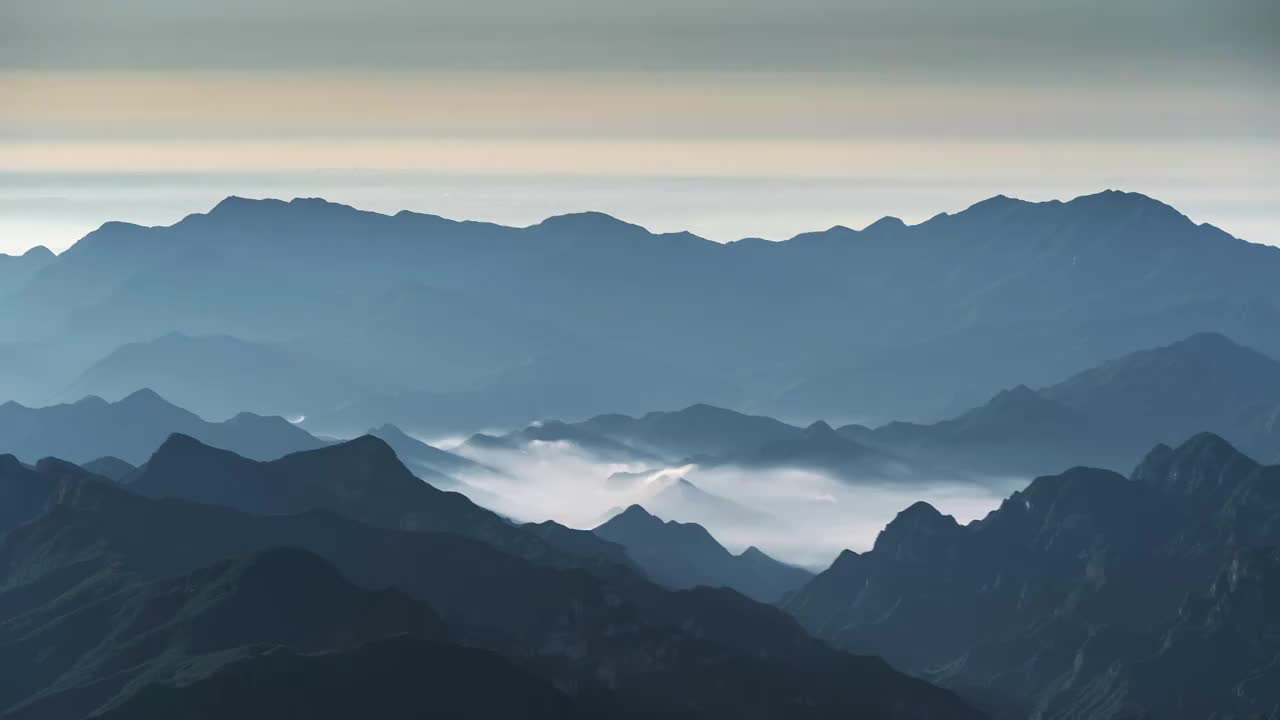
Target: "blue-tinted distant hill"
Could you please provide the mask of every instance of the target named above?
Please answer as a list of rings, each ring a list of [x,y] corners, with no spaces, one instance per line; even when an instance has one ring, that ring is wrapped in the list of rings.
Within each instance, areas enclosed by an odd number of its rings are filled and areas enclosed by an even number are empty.
[[[280,417],[240,413],[223,422],[210,422],[189,411],[170,403],[150,389],[135,392],[116,402],[109,402],[92,395],[74,403],[32,408],[11,401],[0,405],[0,448],[26,462],[33,462],[45,457],[59,457],[83,464],[110,456],[134,465],[142,464],[174,433],[181,433],[252,458],[273,459],[289,453],[322,447],[325,443]]]
[[[722,546],[705,528],[695,523],[665,522],[638,505],[633,505],[593,530],[596,535],[620,545],[655,581],[674,588],[686,588],[699,586],[728,587],[762,602],[774,603],[812,578],[812,573],[777,561],[752,546],[736,556]]]
[[[944,466],[985,474],[1035,476],[1075,464],[1123,470],[1134,465],[1149,447],[1158,443],[1177,444],[1202,431],[1211,430],[1264,461],[1280,460],[1280,362],[1217,333],[1199,333],[1168,345],[1127,354],[1038,390],[1022,386],[999,392],[985,404],[935,424],[895,422],[876,428],[849,424],[838,431],[845,437],[909,457],[925,458]]]
[[[1000,389],[1022,384],[1037,388],[1126,352],[1167,344],[1201,331],[1219,332],[1265,353],[1280,354],[1280,249],[1247,243],[1141,194],[1109,191],[1065,201],[1029,202],[999,196],[913,226],[886,220],[859,231],[838,227],[774,243],[754,239],[722,245],[685,233],[657,234],[596,212],[562,216],[522,229],[404,212],[386,216],[310,198],[288,201],[229,198],[208,212],[156,229],[109,222],[59,256],[9,299],[25,311],[0,320],[5,337],[46,348],[51,376],[64,372],[63,384],[118,346],[174,331],[284,344],[363,382],[384,384],[370,398],[305,412],[354,431],[390,420],[407,429],[510,427],[531,416],[570,419],[705,402],[741,408],[799,422],[936,419],[982,402]]]
[[[210,336],[189,336],[179,333],[169,333],[151,340],[123,345],[87,368],[63,394],[74,399],[90,395],[120,399],[140,387],[148,387],[183,407],[198,408],[201,413],[214,418],[226,418],[242,411],[279,414],[295,417],[316,406],[337,404],[366,395],[376,385],[348,377],[330,369],[323,360],[273,343],[248,341],[224,335]]]
[[[37,246],[20,255],[14,255],[0,254],[0,296],[7,295],[22,289],[33,276],[54,261],[56,257],[49,249],[43,246]]]

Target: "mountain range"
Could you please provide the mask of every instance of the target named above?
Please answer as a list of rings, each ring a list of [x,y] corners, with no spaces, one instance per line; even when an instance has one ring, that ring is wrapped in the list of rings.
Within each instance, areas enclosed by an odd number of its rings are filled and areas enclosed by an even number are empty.
[[[292,515],[250,514],[226,507],[169,498],[151,499],[64,462],[47,458],[32,468],[0,456],[0,492],[7,500],[0,530],[0,652],[27,659],[39,647],[37,666],[3,678],[5,711],[16,717],[84,717],[102,710],[118,717],[164,717],[169,712],[248,707],[257,716],[303,697],[308,708],[332,698],[335,708],[394,706],[423,694],[404,672],[416,668],[441,684],[441,708],[501,708],[528,702],[532,718],[579,710],[587,717],[818,718],[845,715],[882,718],[981,717],[949,693],[898,673],[878,659],[843,654],[808,636],[786,614],[725,589],[664,590],[622,566],[569,563],[550,553],[515,555],[462,535],[374,527],[319,509]],[[348,469],[382,452],[367,439],[320,450],[329,467]],[[179,474],[216,485],[231,483],[240,466],[205,465],[208,454],[193,454]],[[382,487],[369,473],[355,473],[345,487],[361,482]],[[451,645],[439,646],[441,622]],[[266,468],[286,479],[286,467]],[[151,460],[147,470],[170,464]]]
[[[290,452],[321,447],[325,443],[281,418],[239,413],[224,422],[209,422],[189,411],[168,402],[152,390],[137,390],[113,403],[94,396],[87,397],[73,403],[33,408],[10,401],[0,405],[0,447],[29,462],[51,456],[64,458],[74,462],[91,462],[107,455],[134,465],[144,463],[171,433],[183,433],[252,458],[273,459]]]
[[[1035,391],[1023,385],[996,394],[987,404],[932,425],[897,422],[873,429],[853,424],[839,429],[843,436],[889,451],[983,474],[1038,475],[1072,464],[1084,464],[1121,470],[1132,466],[1153,444],[1180,442],[1208,428],[1265,461],[1280,461],[1280,362],[1217,333],[1199,333],[1169,345],[1124,355]]]
[[[1176,448],[1157,445],[1127,478],[1111,471],[1081,467],[1037,479],[984,518],[964,526],[925,503],[911,505],[886,526],[867,553],[845,552],[825,571],[787,598],[784,606],[811,631],[844,649],[880,654],[900,668],[956,690],[998,718],[1264,717],[1276,711],[1280,698],[1272,689],[1280,646],[1266,628],[1274,628],[1275,548],[1280,542],[1280,466],[1261,466],[1214,434],[1198,434]]]
[[[593,530],[596,535],[620,545],[656,581],[669,587],[684,588],[702,585],[730,587],[761,602],[774,603],[812,577],[808,571],[778,562],[753,546],[737,555],[731,554],[702,526],[691,523],[665,522],[637,505],[633,505]]]
[[[166,227],[108,222],[57,256],[42,247],[1,262],[0,389],[0,494],[0,718],[530,717],[537,718],[1142,720],[1280,718],[1280,282],[1280,249],[1248,243],[1141,194],[1107,191],[1059,203],[997,197],[912,225],[888,217],[861,230],[837,227],[780,241],[712,242],[685,232],[659,233],[592,211],[511,227],[411,213],[377,214],[317,199],[225,201]],[[758,548],[810,563],[838,557],[818,573],[783,563]]]
[[[998,196],[915,225],[880,221],[861,231],[838,227],[777,242],[749,239],[721,245],[686,233],[657,234],[599,213],[559,216],[522,229],[411,213],[381,215],[315,199],[249,200],[234,197],[164,228],[109,222],[30,273],[7,273],[6,305],[24,309],[0,319],[10,358],[0,363],[1,382],[28,403],[49,404],[72,392],[117,396],[131,380],[156,369],[163,391],[209,417],[225,417],[231,407],[304,418],[313,431],[347,436],[387,422],[424,436],[521,426],[542,418],[577,420],[604,413],[633,413],[705,402],[807,424],[822,417],[835,424],[936,421],[970,408],[1010,386],[1043,387],[1109,359],[1211,330],[1268,355],[1280,354],[1280,250],[1239,240],[1141,194],[1109,191],[1064,201],[1029,202]],[[269,388],[253,372],[230,377],[193,359],[192,370],[164,367],[164,357],[189,357],[209,343],[281,382]],[[209,392],[200,366],[222,380]]]

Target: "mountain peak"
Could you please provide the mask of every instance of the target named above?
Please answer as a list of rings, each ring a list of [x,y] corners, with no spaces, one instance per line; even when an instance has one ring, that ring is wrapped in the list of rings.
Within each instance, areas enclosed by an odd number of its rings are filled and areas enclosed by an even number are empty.
[[[278,199],[255,199],[234,195],[230,195],[220,201],[205,214],[209,216],[235,216],[267,209],[280,209],[288,204]]]
[[[899,513],[881,532],[874,543],[873,551],[879,554],[887,553],[901,559],[917,558],[922,554],[947,545],[962,528],[952,516],[943,514],[927,502],[917,501]]]
[[[138,407],[175,407],[152,389],[148,388],[142,388],[131,393],[120,400],[115,404],[120,405]]]
[[[48,248],[42,245],[37,245],[22,253],[21,257],[29,259],[51,260],[57,256]]]
[[[362,457],[371,461],[375,468],[382,464],[392,464],[404,468],[392,447],[384,440],[372,434],[365,434],[347,441],[326,446],[318,449],[304,452],[334,456],[345,456]]]
[[[637,231],[648,232],[643,227],[623,221],[606,213],[595,211],[586,211],[552,216],[533,226],[540,229],[564,232],[583,233],[605,233],[621,231],[633,232]]]
[[[1188,495],[1211,494],[1228,491],[1260,466],[1221,437],[1210,432],[1202,432],[1190,438],[1174,450],[1163,444],[1156,446],[1137,467],[1131,476],[1132,481],[1158,487],[1171,492]]]
[[[866,233],[871,232],[889,232],[907,228],[906,222],[895,216],[885,216],[880,218],[863,228],[862,232]]]
[[[1173,343],[1165,348],[1170,349],[1189,349],[1199,351],[1215,352],[1220,351],[1238,351],[1247,349],[1220,332],[1202,331],[1193,334],[1182,340]]]
[[[647,511],[640,504],[632,504],[622,512],[614,516],[609,522],[622,521],[630,523],[661,524],[661,520]]]
[[[997,194],[997,195],[984,199],[973,204],[963,211],[963,214],[968,214],[994,212],[998,212],[1024,206],[1033,205],[1030,202],[1010,197],[1003,194]]]
[[[839,437],[835,430],[824,420],[819,420],[814,422],[805,428],[804,433],[811,437],[820,438],[833,437],[831,436]]]

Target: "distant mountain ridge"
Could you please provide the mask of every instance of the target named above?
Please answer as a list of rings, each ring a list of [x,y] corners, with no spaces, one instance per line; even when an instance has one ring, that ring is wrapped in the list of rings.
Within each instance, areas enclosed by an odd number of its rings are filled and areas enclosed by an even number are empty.
[[[315,431],[346,435],[388,421],[412,433],[467,433],[555,416],[567,421],[700,403],[737,407],[803,424],[820,417],[839,423],[937,419],[976,405],[1009,386],[1043,387],[1081,369],[1136,350],[1168,344],[1199,331],[1219,332],[1263,353],[1280,354],[1280,249],[1246,243],[1141,194],[1108,191],[1061,202],[1027,202],[999,196],[912,226],[886,221],[858,231],[838,227],[781,242],[745,241],[719,245],[686,233],[660,234],[597,214],[566,216],[521,229],[415,214],[381,215],[318,200],[226,200],[211,211],[156,229],[109,222],[45,265],[8,298],[27,312],[0,318],[0,329],[24,354],[23,363],[8,370],[28,388],[64,388],[89,367],[122,346],[174,332],[193,337],[222,336],[286,346],[299,356],[300,379],[324,370],[373,386],[342,400],[313,380],[314,406],[261,409],[304,416]],[[227,406],[257,407],[254,387],[233,382],[225,388]]]
[[[729,587],[762,602],[773,603],[811,578],[812,573],[777,561],[752,546],[739,555],[732,555],[700,525],[661,520],[638,505],[633,505],[593,530],[596,535],[623,546],[631,557],[657,581],[674,588],[684,588],[704,585]]]
[[[1074,463],[1119,469],[1130,467],[1155,443],[1178,443],[1207,428],[1266,461],[1280,460],[1280,362],[1219,334],[1201,332],[1168,345],[1124,355],[1035,391],[1023,385],[998,393],[984,405],[932,425],[897,422],[873,429],[859,425],[841,427],[839,433],[851,439],[910,457],[928,458],[939,464],[990,474],[1039,474]]]
[[[92,396],[70,404],[33,408],[10,402],[0,405],[0,445],[30,462],[49,456],[66,458],[76,462],[89,462],[105,456],[113,456],[135,465],[143,463],[173,433],[184,433],[253,458],[270,459],[296,451],[321,447],[324,443],[280,417],[267,417],[242,412],[223,422],[209,422],[186,410],[170,403],[149,389],[143,388],[113,403]]]
[[[150,497],[173,498],[222,506],[256,514],[289,515],[322,509],[379,527],[418,531],[450,532],[486,542],[516,555],[556,563],[557,549],[456,492],[441,491],[411,473],[383,440],[368,435],[346,442],[292,454],[266,462],[248,460],[229,451],[208,446],[186,435],[173,434],[127,482],[128,489]],[[580,556],[565,555],[564,564],[597,560],[612,561],[612,547],[592,545],[590,534],[578,530],[584,539],[577,547]]]

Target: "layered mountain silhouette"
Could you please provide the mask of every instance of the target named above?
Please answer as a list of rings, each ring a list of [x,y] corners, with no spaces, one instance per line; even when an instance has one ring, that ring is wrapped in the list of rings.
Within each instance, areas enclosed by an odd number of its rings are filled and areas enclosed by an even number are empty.
[[[1254,683],[1269,674],[1280,647],[1274,638],[1254,633],[1269,626],[1257,603],[1269,590],[1272,549],[1280,542],[1280,466],[1260,466],[1214,434],[1199,434],[1178,447],[1157,446],[1128,478],[1110,471],[1077,467],[1059,475],[1040,477],[982,520],[963,526],[922,502],[905,510],[881,532],[870,552],[842,554],[827,570],[787,599],[786,607],[812,631],[843,648],[882,654],[898,667],[952,687],[1000,717],[1069,718],[1209,716],[1194,710],[1211,708],[1219,716],[1245,717],[1274,710],[1270,693]],[[1207,673],[1196,669],[1206,658],[1233,658]],[[1223,621],[1241,623],[1228,630]]]
[[[988,403],[948,420],[929,425],[895,422],[873,429],[854,424],[839,429],[845,437],[912,458],[926,458],[938,464],[990,474],[1041,474],[1073,463],[1120,469],[1131,467],[1155,443],[1178,443],[1207,428],[1265,460],[1280,460],[1280,362],[1214,333],[1199,333],[1169,345],[1126,355],[1036,391],[1022,385],[996,394]]]
[[[242,413],[222,422],[210,422],[167,401],[151,390],[139,390],[114,403],[92,396],[74,403],[34,408],[10,402],[0,405],[0,445],[29,463],[50,455],[78,462],[89,462],[105,456],[115,457],[131,464],[141,464],[173,433],[183,433],[253,458],[270,459],[292,452],[323,446],[323,442],[281,418]]]
[[[263,710],[298,700],[305,709],[331,698],[338,709],[368,697],[372,708],[397,706],[399,700],[420,697],[418,689],[388,682],[417,667],[428,675],[417,682],[455,685],[439,690],[444,708],[466,707],[466,692],[478,686],[497,698],[472,699],[475,708],[527,700],[531,711],[565,706],[558,686],[596,717],[679,716],[707,718],[826,717],[843,715],[886,718],[979,717],[951,694],[896,672],[878,659],[846,655],[808,636],[786,615],[727,590],[666,591],[622,568],[587,571],[532,562],[460,535],[379,528],[319,510],[291,516],[250,514],[214,505],[146,498],[61,461],[45,460],[34,468],[0,463],[0,487],[6,496],[44,495],[43,508],[0,536],[0,632],[27,646],[3,645],[3,651],[42,657],[31,678],[10,674],[4,679],[11,710],[39,717],[43,708],[66,709],[59,717],[79,717],[80,708],[104,707],[117,717],[154,717],[203,708]],[[439,649],[430,644],[442,618],[450,639],[507,658]],[[143,681],[113,690],[126,676],[99,674],[120,668],[116,652]],[[375,640],[398,625],[410,637]],[[330,566],[360,589],[347,587]]]
[[[350,402],[376,389],[376,384],[343,376],[340,372],[326,369],[324,361],[271,343],[252,342],[225,335],[190,336],[174,332],[151,340],[123,345],[90,365],[62,394],[76,398],[92,395],[104,397],[124,397],[140,387],[148,387],[185,408],[196,408],[207,417],[226,418],[245,411],[296,417],[309,409]]]
[[[19,255],[0,254],[0,295],[6,295],[22,290],[33,276],[56,260],[54,253],[44,246],[36,246]]]
[[[891,420],[931,421],[956,414],[1011,386],[1041,387],[1125,353],[1168,344],[1200,331],[1219,332],[1263,353],[1280,354],[1280,298],[1275,283],[1280,251],[1234,238],[1141,194],[1109,191],[1061,202],[1026,202],[1001,196],[910,226],[886,220],[859,231],[839,227],[774,243],[754,239],[721,245],[685,233],[659,234],[598,214],[566,216],[521,229],[414,214],[381,215],[315,199],[285,201],[232,198],[166,228],[107,223],[40,268],[4,299],[25,312],[5,315],[0,328],[22,360],[0,366],[13,387],[48,388],[46,402],[120,347],[178,333],[190,338],[225,337],[284,349],[299,358],[297,379],[311,390],[309,407],[282,406],[249,381],[227,384],[222,397],[198,391],[202,377],[166,377],[165,392],[199,401],[191,409],[216,417],[212,404],[306,417],[317,432],[348,435],[389,421],[415,434],[521,427],[539,418],[576,419],[709,402],[807,423],[816,418],[870,424]],[[369,389],[342,400],[317,378],[337,375]]]
[[[775,602],[810,579],[812,575],[807,571],[776,561],[752,546],[739,555],[732,555],[701,525],[660,520],[638,505],[634,505],[592,530],[596,535],[620,545],[655,581],[674,588],[687,588],[701,585],[729,587],[762,602]]]
[[[457,454],[437,448],[409,435],[399,428],[390,424],[384,424],[376,428],[370,429],[366,434],[379,438],[390,446],[402,462],[413,470],[416,475],[429,482],[457,482],[450,476],[454,474],[491,473],[496,471]]]
[[[579,423],[579,427],[640,449],[677,461],[684,458],[723,456],[794,438],[800,434],[800,429],[767,417],[747,415],[707,404],[697,404],[678,411],[648,413],[640,417],[613,414],[601,415]]]
[[[793,436],[712,459],[708,464],[725,465],[756,469],[775,469],[798,468],[824,472],[849,482],[873,482],[926,477],[943,478],[945,474],[939,471],[928,471],[888,452],[871,447],[838,433],[825,421],[818,421]]]
[[[398,458],[394,450],[381,439],[368,435],[353,440],[264,462],[246,459],[232,452],[208,446],[186,435],[173,434],[126,483],[130,490],[153,497],[175,498],[228,507],[259,514],[287,515],[322,509],[376,526],[417,531],[451,532],[487,542],[517,555],[551,562],[559,552],[534,534],[525,531],[501,517],[476,505],[461,493],[441,491],[414,475]],[[582,530],[582,557],[611,560],[615,551]]]
[[[113,456],[105,456],[80,464],[82,468],[90,472],[115,481],[123,481],[137,470],[136,466]]]

